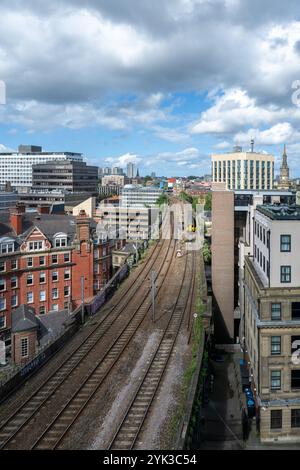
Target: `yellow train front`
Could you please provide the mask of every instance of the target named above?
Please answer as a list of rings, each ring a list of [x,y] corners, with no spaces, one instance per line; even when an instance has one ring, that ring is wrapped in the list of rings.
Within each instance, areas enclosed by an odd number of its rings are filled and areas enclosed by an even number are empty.
[[[196,232],[196,226],[191,224],[189,225],[188,225],[186,230],[188,233],[192,233]]]

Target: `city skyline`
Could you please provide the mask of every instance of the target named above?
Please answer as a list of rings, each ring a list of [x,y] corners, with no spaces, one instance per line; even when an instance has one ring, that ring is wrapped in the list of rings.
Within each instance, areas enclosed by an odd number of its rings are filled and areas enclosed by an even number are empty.
[[[148,6],[135,1],[118,8],[116,2],[86,1],[83,9],[77,1],[52,2],[51,6],[42,6],[39,0],[0,3],[0,50],[6,60],[0,60],[0,79],[6,83],[6,104],[0,104],[0,150],[16,149],[20,142],[41,144],[48,151],[60,150],[82,152],[89,163],[99,166],[125,166],[130,161],[137,163],[142,173],[187,176],[192,173],[202,175],[210,171],[210,154],[229,150],[236,144],[242,145],[246,151],[250,148],[250,140],[254,137],[256,150],[275,154],[275,168],[278,173],[283,147],[286,143],[292,177],[298,177],[299,127],[299,106],[291,101],[300,73],[299,55],[300,24],[295,15],[297,3],[293,0],[284,3],[271,2],[220,0],[213,1],[184,0],[164,1]],[[21,27],[26,19],[27,28]]]

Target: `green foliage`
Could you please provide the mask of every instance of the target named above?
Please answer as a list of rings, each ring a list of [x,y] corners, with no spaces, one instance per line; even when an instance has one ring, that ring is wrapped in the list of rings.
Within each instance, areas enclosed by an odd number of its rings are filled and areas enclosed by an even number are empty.
[[[202,249],[203,257],[204,261],[206,264],[210,264],[211,262],[212,253],[211,255],[211,249],[208,243],[206,242],[205,242]]]
[[[193,197],[189,195],[184,191],[181,191],[179,195],[179,199],[185,202],[189,202],[191,205],[193,202]]]
[[[205,199],[205,203],[204,210],[207,211],[211,211],[212,209],[212,192],[208,192]]]
[[[160,206],[164,204],[167,204],[168,202],[168,196],[164,193],[162,193],[159,197],[156,202],[156,205]]]

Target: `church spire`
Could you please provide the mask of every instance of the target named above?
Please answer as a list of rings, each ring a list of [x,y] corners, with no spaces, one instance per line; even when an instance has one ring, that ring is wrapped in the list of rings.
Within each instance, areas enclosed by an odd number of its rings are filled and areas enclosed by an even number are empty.
[[[282,163],[280,169],[279,189],[289,189],[290,184],[289,175],[289,168],[287,160],[286,144],[285,143],[282,158]]]
[[[284,149],[282,159],[282,168],[284,168],[288,167],[287,160],[286,145],[285,143],[284,145]]]

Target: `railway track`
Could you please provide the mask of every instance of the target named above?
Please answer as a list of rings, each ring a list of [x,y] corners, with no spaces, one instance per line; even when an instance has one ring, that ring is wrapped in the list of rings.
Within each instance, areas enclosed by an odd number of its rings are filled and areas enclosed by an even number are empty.
[[[67,380],[70,384],[71,380],[78,371],[79,366],[85,368],[91,353],[99,343],[99,341],[112,327],[117,321],[126,308],[135,297],[139,290],[141,301],[149,294],[150,289],[145,286],[145,282],[150,271],[153,267],[157,266],[158,272],[162,269],[168,254],[170,243],[157,244],[155,249],[153,255],[146,264],[143,269],[130,284],[120,301],[109,310],[100,324],[92,330],[84,340],[64,361],[31,396],[14,411],[0,426],[0,449],[6,448],[10,443],[14,443],[17,436],[22,430],[26,430],[28,424],[32,419],[43,407],[49,399],[59,392],[60,388]],[[144,282],[144,286],[143,292],[140,291]],[[134,315],[134,311],[128,312]],[[83,372],[83,379],[86,377]],[[87,366],[87,372],[90,370]]]
[[[31,449],[44,450],[53,450],[59,447],[65,437],[71,428],[85,410],[89,403],[94,397],[107,377],[108,377],[114,366],[119,360],[125,349],[132,339],[142,323],[151,307],[151,300],[149,295],[135,310],[134,316],[124,327],[121,333],[115,339],[111,347],[96,364],[84,382],[67,401],[64,406],[50,422],[44,431],[38,438],[31,447]],[[163,263],[162,267],[165,268],[166,273],[160,273],[163,279],[158,286],[157,293],[159,292],[163,284],[165,277],[169,271],[174,254],[176,244],[172,241],[168,244],[171,249],[171,256],[167,264]]]
[[[57,401],[59,413],[55,413],[55,418],[50,420],[50,424],[60,429],[60,435],[63,430],[61,425],[57,421],[58,417],[66,414],[69,418],[66,423],[69,427],[71,414],[69,410],[72,402],[73,417],[78,407],[74,407],[74,403],[80,404],[83,396],[87,397],[92,389],[99,385],[99,377],[101,384],[117,360],[119,356],[131,339],[150,306],[150,299],[145,302],[150,291],[148,284],[143,284],[145,277],[138,283],[139,295],[139,302],[129,309],[130,301],[126,307],[130,314],[121,331],[113,331],[111,318],[105,330],[102,323],[101,333],[91,337],[92,345],[87,340],[70,360],[65,362],[64,367],[59,369],[38,391],[5,422],[0,431],[0,438],[2,442],[2,448],[14,448],[17,437],[19,441],[29,428],[34,419],[43,412],[46,419],[47,415],[46,411],[51,399]],[[163,249],[159,251],[155,259],[158,260],[158,273],[166,268],[165,262],[168,257],[172,242],[168,241],[163,244]],[[99,353],[97,346],[100,338],[109,330],[109,337],[115,339],[105,352]],[[42,436],[50,432],[50,425],[43,428]],[[157,263],[153,262],[148,266],[147,273]],[[136,288],[129,298],[133,298],[137,290]],[[95,353],[92,358],[91,353],[94,347]],[[34,444],[33,448],[39,447]],[[174,252],[174,246],[171,251]]]
[[[123,417],[107,449],[126,450],[133,449],[141,432],[151,406],[165,374],[186,310],[190,316],[192,310],[193,304],[195,285],[195,257],[192,255],[192,265],[188,266],[187,255],[183,279],[169,322],[153,356]]]

